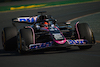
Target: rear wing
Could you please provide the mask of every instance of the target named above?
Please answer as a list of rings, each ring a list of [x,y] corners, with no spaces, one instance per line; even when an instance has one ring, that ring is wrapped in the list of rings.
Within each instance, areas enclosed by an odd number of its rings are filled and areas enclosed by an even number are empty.
[[[37,13],[40,13],[42,15],[44,15],[42,14],[47,12],[45,11],[41,11]]]
[[[25,23],[35,23],[37,20],[37,16],[33,17],[22,17],[14,18],[13,17],[12,22]]]
[[[37,16],[31,16],[33,17],[25,16],[20,16],[22,17],[14,18],[12,20],[12,25],[16,27],[16,23],[20,23],[31,24],[35,24],[37,21]]]

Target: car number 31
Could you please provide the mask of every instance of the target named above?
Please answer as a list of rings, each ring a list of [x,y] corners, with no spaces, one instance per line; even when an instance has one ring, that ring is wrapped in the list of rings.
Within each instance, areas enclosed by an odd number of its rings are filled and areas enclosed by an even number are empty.
[[[63,36],[60,34],[53,34],[53,35],[56,40],[61,39],[63,39]]]

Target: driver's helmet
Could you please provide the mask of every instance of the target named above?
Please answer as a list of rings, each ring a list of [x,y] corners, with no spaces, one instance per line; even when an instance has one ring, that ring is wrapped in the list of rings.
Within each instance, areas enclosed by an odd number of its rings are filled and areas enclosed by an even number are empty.
[[[44,25],[48,25],[48,22],[44,22]]]
[[[48,22],[44,22],[44,27],[47,27],[48,28],[49,23]]]
[[[40,25],[42,27],[47,27],[48,26],[48,22],[41,22]]]

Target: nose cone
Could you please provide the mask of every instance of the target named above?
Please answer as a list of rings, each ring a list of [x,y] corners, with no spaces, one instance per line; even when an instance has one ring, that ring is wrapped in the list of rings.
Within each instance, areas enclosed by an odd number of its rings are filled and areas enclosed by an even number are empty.
[[[64,40],[60,40],[54,41],[58,44],[65,44],[66,42],[66,38]]]

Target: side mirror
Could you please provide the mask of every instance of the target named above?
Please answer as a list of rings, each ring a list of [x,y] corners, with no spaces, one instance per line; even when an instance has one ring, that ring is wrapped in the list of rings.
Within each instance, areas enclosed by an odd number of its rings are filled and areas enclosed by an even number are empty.
[[[64,24],[69,25],[71,24],[71,22],[67,22]]]

